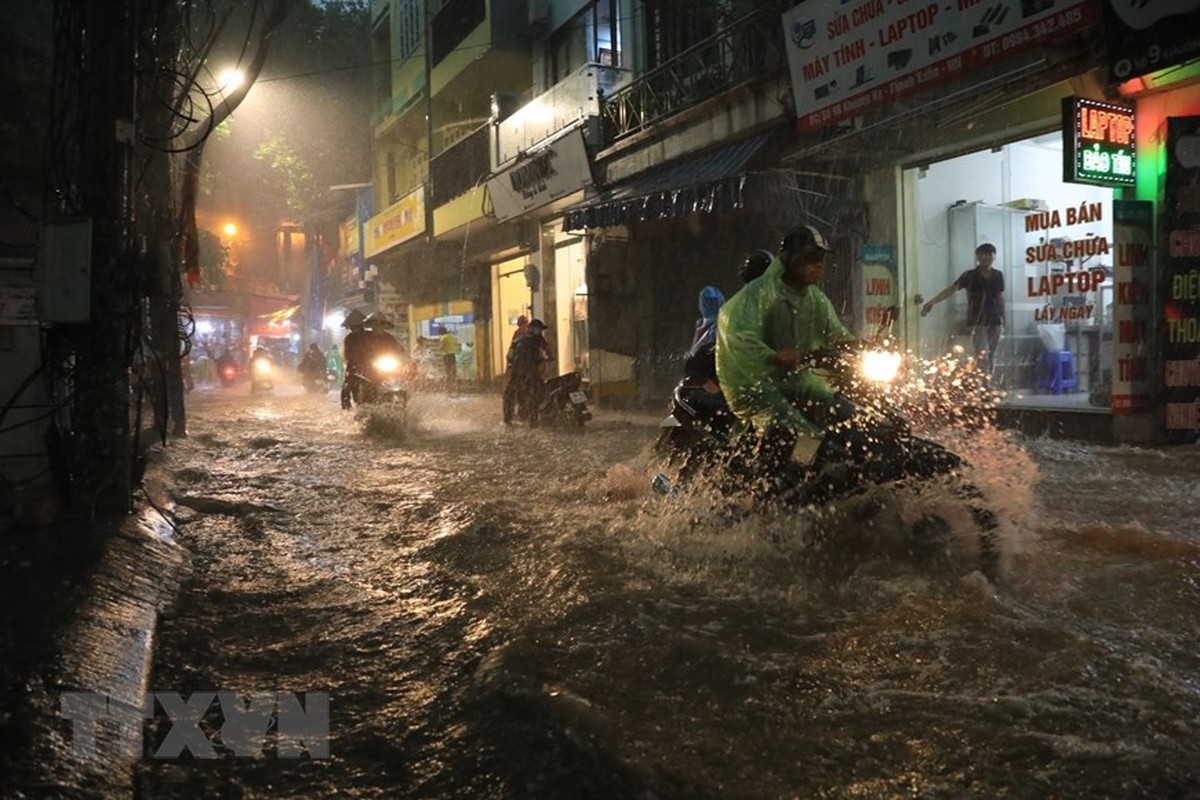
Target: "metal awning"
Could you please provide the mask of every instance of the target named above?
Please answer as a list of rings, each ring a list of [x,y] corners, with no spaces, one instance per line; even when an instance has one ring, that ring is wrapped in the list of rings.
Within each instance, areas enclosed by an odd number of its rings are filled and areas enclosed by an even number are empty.
[[[717,213],[743,207],[748,164],[767,142],[768,134],[763,133],[693,158],[684,159],[646,172],[605,190],[590,200],[567,209],[564,213],[563,230],[578,230],[673,218],[698,213]]]

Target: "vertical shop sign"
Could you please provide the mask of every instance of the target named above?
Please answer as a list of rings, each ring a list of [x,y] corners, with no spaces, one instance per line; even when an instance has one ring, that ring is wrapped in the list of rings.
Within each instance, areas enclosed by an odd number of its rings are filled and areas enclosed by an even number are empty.
[[[879,246],[865,245],[862,252],[862,260],[863,308],[866,333],[870,334],[887,319],[888,311],[897,304],[897,296],[894,249],[889,246]]]
[[[1116,248],[1114,267],[1115,292],[1113,298],[1113,366],[1111,410],[1114,415],[1128,415],[1150,410],[1152,389],[1149,363],[1152,335],[1150,290],[1153,272],[1151,256],[1153,236],[1153,204],[1147,201],[1130,201],[1114,200],[1114,236]]]
[[[1171,118],[1167,119],[1167,166],[1165,184],[1164,228],[1166,241],[1162,290],[1163,303],[1164,359],[1164,421],[1167,437],[1173,440],[1192,440],[1200,430],[1200,116]]]

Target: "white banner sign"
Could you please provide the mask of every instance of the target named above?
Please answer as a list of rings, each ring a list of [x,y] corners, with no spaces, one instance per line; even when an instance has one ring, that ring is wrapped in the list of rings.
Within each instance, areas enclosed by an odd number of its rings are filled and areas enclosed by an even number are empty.
[[[0,287],[0,325],[27,325],[36,323],[36,290],[31,287]]]
[[[513,166],[488,181],[488,188],[497,220],[505,221],[580,190],[593,182],[582,133],[576,130],[544,148],[531,152]]]
[[[806,0],[783,14],[790,72],[800,129],[811,130],[853,116],[889,102],[906,93],[935,84],[1038,43],[1052,43],[1057,39],[1094,24],[1099,20],[1099,0],[850,0]]]

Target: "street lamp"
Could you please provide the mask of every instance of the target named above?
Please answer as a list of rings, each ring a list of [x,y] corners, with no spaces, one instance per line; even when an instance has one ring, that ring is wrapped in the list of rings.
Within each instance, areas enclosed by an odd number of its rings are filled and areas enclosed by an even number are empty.
[[[220,73],[218,77],[218,88],[222,95],[227,96],[239,87],[244,80],[244,72],[235,68],[229,68]]]

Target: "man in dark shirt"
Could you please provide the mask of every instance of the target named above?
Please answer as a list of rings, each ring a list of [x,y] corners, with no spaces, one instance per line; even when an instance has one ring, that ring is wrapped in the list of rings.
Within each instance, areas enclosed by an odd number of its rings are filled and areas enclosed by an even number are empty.
[[[352,402],[359,403],[361,396],[361,388],[358,374],[366,368],[370,354],[369,350],[370,334],[365,327],[365,317],[359,310],[352,310],[341,324],[350,331],[345,337],[343,343],[344,352],[343,359],[345,366],[345,378],[341,393],[341,404],[343,409],[348,410],[352,408]]]
[[[963,273],[949,286],[922,306],[921,313],[923,317],[938,303],[948,298],[960,289],[966,289],[968,298],[967,324],[972,332],[974,345],[982,372],[990,377],[994,367],[994,357],[1003,327],[1004,299],[1003,275],[992,267],[996,253],[995,245],[983,243],[976,248],[976,267]]]
[[[540,319],[534,319],[529,324],[528,332],[514,341],[511,352],[511,367],[503,399],[504,424],[511,424],[516,406],[520,405],[521,413],[531,425],[536,425],[538,420],[538,409],[544,377],[544,365],[550,360],[549,347],[542,333],[548,328]]]

